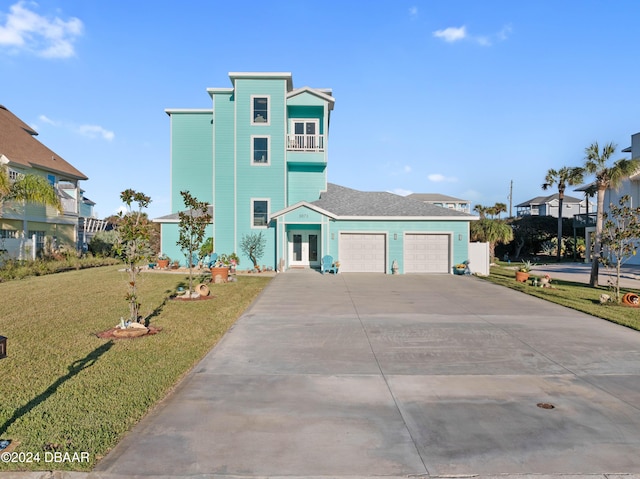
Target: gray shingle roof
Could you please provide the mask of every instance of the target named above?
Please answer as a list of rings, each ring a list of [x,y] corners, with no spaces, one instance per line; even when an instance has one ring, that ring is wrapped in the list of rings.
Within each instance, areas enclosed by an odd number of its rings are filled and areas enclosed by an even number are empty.
[[[386,216],[391,217],[463,217],[474,218],[472,215],[446,208],[424,203],[420,201],[387,192],[364,192],[329,183],[326,192],[322,193],[320,199],[310,203],[338,216],[382,217]]]
[[[174,213],[155,218],[151,221],[159,223],[166,223],[179,222],[179,212]],[[213,217],[213,206],[209,205],[208,208],[208,213]],[[200,213],[196,211],[194,217],[200,216]],[[184,214],[188,212],[188,210],[183,210]]]
[[[533,205],[537,205],[549,203],[551,201],[559,199],[559,195],[560,194],[556,193],[548,196],[542,196],[536,197],[520,204],[516,205],[516,207],[525,207]],[[584,200],[566,195],[564,197],[564,204],[573,203],[579,203]]]

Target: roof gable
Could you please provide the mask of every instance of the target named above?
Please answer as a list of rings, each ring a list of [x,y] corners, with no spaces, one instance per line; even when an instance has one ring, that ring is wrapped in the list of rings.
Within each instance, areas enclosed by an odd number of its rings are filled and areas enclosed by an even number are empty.
[[[89,179],[85,175],[34,137],[38,134],[5,107],[0,106],[0,156],[6,157],[10,162],[30,168],[37,168],[53,172],[70,179],[81,180]]]

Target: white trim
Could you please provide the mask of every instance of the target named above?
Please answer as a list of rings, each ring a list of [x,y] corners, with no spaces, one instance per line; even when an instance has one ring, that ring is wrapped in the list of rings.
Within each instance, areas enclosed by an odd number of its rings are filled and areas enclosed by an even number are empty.
[[[267,94],[255,94],[250,96],[250,124],[253,126],[270,126],[271,114],[271,96]],[[266,121],[262,122],[256,122],[254,118],[254,99],[264,98],[267,100],[267,104],[266,113],[267,117]]]
[[[271,166],[271,135],[251,135],[250,148],[250,166]],[[255,143],[255,139],[267,139],[267,149],[266,156],[267,154],[266,162],[256,162],[254,156],[255,151],[254,149]]]
[[[253,198],[253,196],[250,200],[250,229],[267,229],[270,222],[270,208],[271,198],[265,198],[259,197]],[[266,201],[267,205],[266,218],[266,223],[263,227],[262,225],[258,226],[254,225],[254,203],[257,201]]]
[[[323,215],[329,217],[333,219],[337,219],[338,217],[332,213],[309,203],[305,201],[302,201],[295,204],[285,208],[279,211],[274,213],[270,218],[270,220],[286,214],[300,207],[306,207]]]

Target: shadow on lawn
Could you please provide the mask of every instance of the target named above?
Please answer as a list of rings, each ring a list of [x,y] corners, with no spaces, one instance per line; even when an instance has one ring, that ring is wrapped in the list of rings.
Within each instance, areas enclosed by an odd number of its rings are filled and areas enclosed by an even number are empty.
[[[5,433],[14,422],[48,399],[51,395],[55,393],[60,386],[83,370],[91,366],[104,354],[113,346],[114,342],[110,341],[92,351],[85,357],[76,361],[69,366],[67,374],[59,378],[44,391],[24,405],[15,410],[13,414],[5,423],[0,426],[0,436]]]

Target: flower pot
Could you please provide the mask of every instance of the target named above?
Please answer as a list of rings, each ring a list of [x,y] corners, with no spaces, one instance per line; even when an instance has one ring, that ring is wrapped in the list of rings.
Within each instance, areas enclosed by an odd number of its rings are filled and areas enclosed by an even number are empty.
[[[454,267],[453,270],[454,275],[464,275],[465,273],[466,268],[458,268]]]
[[[159,269],[166,269],[169,265],[169,261],[168,259],[164,260],[165,259],[161,259],[157,260],[157,265]]]
[[[525,282],[527,281],[529,277],[529,273],[527,272],[516,271],[515,273],[515,277],[516,281],[521,282]]]
[[[640,298],[637,294],[633,293],[626,293],[622,298],[622,302],[627,305],[635,307],[639,307],[640,305]]]
[[[213,282],[215,283],[220,282],[227,282],[228,279],[229,269],[228,267],[214,267],[210,268],[211,273]]]

